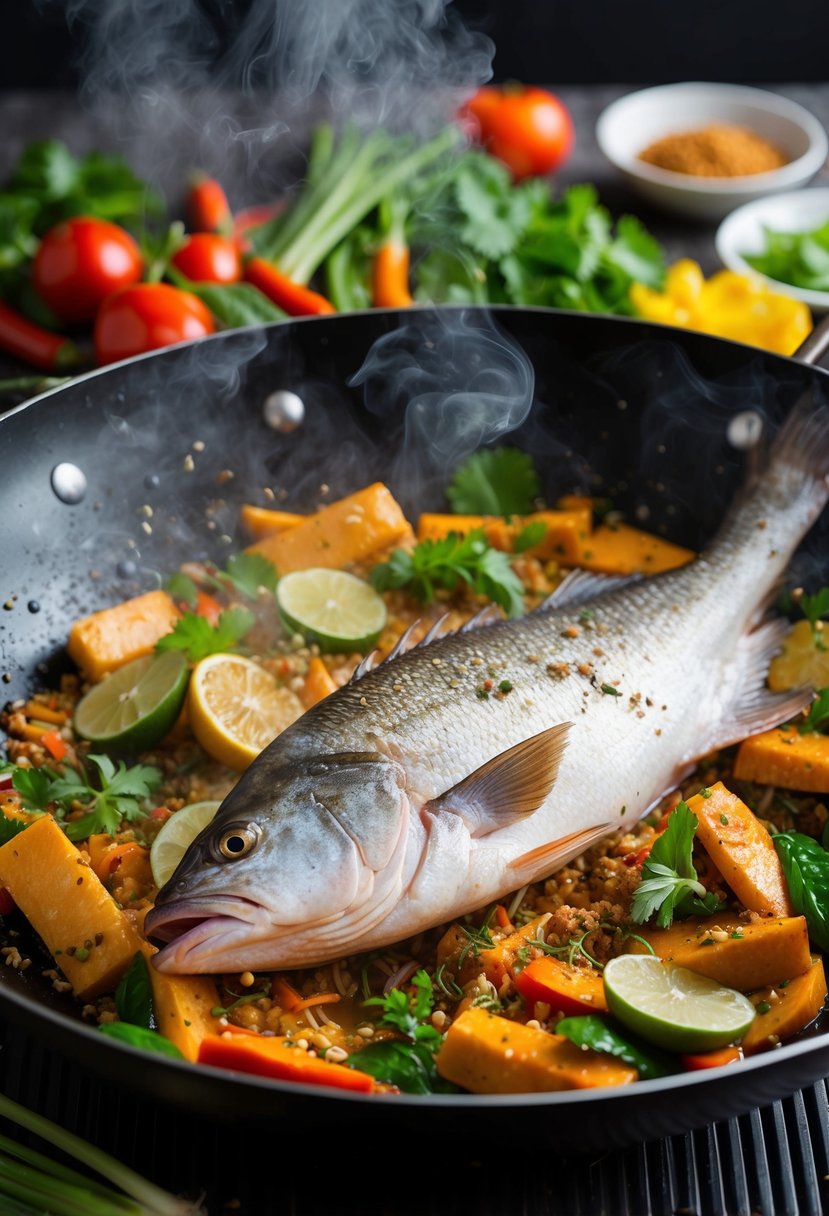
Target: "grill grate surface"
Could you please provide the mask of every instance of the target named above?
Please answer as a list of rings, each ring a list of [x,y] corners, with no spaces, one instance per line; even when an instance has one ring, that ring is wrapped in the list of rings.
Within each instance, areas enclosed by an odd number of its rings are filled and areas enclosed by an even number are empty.
[[[560,1156],[519,1116],[503,1145],[457,1142],[383,1143],[373,1137],[364,1144],[350,1132],[347,1146],[339,1146],[334,1136],[303,1127],[272,1128],[214,1124],[161,1107],[98,1080],[10,1026],[0,1030],[0,1085],[8,1096],[73,1129],[169,1189],[195,1199],[205,1197],[209,1216],[369,1216],[614,1216],[819,1216],[829,1208],[829,1096],[824,1082],[762,1110],[684,1135],[659,1139],[596,1157]]]

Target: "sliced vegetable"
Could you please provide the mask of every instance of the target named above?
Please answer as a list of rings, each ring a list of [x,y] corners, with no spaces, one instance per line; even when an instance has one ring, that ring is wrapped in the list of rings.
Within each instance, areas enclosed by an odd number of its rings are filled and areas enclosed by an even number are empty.
[[[695,1052],[723,1047],[743,1037],[754,1019],[755,1011],[749,1000],[739,992],[698,973],[650,955],[623,955],[610,960],[604,970],[605,994],[610,1011],[626,1026],[648,1041],[666,1049],[681,1052]]]
[[[774,844],[783,867],[792,904],[796,912],[805,916],[810,937],[822,950],[829,950],[829,853],[813,838],[797,832],[784,832],[774,836]]]
[[[67,646],[68,654],[93,684],[101,679],[105,674],[133,660],[151,654],[158,640],[172,630],[181,615],[170,596],[165,591],[154,591],[100,611],[78,621],[72,626]]]
[[[741,1043],[746,1055],[775,1048],[801,1031],[817,1017],[824,1005],[827,995],[827,986],[823,963],[821,956],[813,955],[810,968],[802,975],[796,977],[782,986],[767,987],[751,994],[750,998],[758,1015]]]
[[[176,1048],[186,1060],[197,1061],[201,1042],[208,1036],[220,1034],[224,1028],[219,1019],[211,1011],[220,1004],[218,991],[214,979],[204,976],[177,976],[163,973],[153,966],[151,960],[156,949],[145,942],[142,947],[151,986],[153,1012],[159,1033]]]
[[[260,553],[272,561],[281,576],[295,571],[318,567],[341,569],[370,559],[397,544],[405,543],[412,538],[412,530],[399,505],[384,484],[374,483],[364,489],[328,505],[296,526],[264,538],[246,551]]]
[[[663,930],[642,929],[642,934],[658,957],[746,992],[793,978],[807,970],[810,964],[807,925],[803,916],[770,918],[747,923],[732,914],[719,914],[707,919],[692,918]],[[631,937],[626,949],[633,954],[645,953],[647,948]]]
[[[683,566],[694,558],[694,552],[623,523],[598,525],[583,543],[575,565],[599,573],[622,575],[635,574],[653,574]]]
[[[45,371],[67,371],[81,363],[81,355],[75,344],[63,336],[42,328],[15,311],[4,302],[0,300],[0,350]]]
[[[541,1001],[550,1006],[551,1012],[559,1012],[571,1015],[581,1015],[587,1010],[607,1012],[602,975],[594,969],[570,966],[566,961],[553,957],[544,957],[532,961],[515,978],[515,986],[527,1002]]]
[[[549,912],[534,918],[511,934],[498,941],[494,946],[479,948],[477,958],[488,980],[499,990],[507,975],[515,975],[516,965],[521,950],[539,939],[539,933],[543,933],[544,928],[550,919]]]
[[[0,882],[8,891],[53,955],[79,999],[88,1000],[101,993],[112,991],[142,946],[138,934],[52,816],[47,814],[40,817],[11,841],[0,847]]]
[[[337,690],[338,686],[321,659],[314,657],[310,660],[302,689],[299,694],[301,700],[306,710]]]
[[[138,751],[153,747],[167,734],[177,720],[183,704],[189,679],[189,667],[181,651],[171,651],[165,654],[139,658],[121,667],[106,680],[94,686],[80,701],[75,711],[74,724],[77,733],[97,746],[116,751],[127,749]]]
[[[591,527],[589,509],[574,511],[542,511],[506,519],[495,516],[436,514],[426,513],[419,517],[417,528],[418,541],[443,539],[450,534],[467,535],[470,531],[481,529],[488,544],[495,549],[507,552],[522,553],[542,560],[557,559],[566,564],[575,564]]]
[[[303,522],[307,517],[299,514],[255,506],[251,504],[243,504],[240,510],[240,517],[242,524],[255,539],[281,532]]]
[[[790,789],[818,793],[829,793],[829,736],[813,733],[801,735],[795,726],[789,724],[753,736],[743,741],[738,748],[733,770],[735,778]]]
[[[365,1093],[371,1092],[375,1087],[375,1078],[355,1068],[346,1068],[309,1054],[288,1037],[241,1036],[230,1039],[208,1035],[201,1042],[197,1059],[199,1063],[240,1072],[249,1073],[302,1084],[330,1087]]]
[[[188,704],[191,728],[198,742],[210,756],[231,768],[243,771],[277,735],[300,716],[303,711],[302,703],[290,689],[278,686],[274,677],[257,663],[238,655],[214,654],[202,659],[193,670]]]
[[[343,571],[318,568],[289,573],[280,579],[276,592],[277,606],[286,628],[301,635],[309,643],[316,643],[321,651],[338,653],[367,652],[376,644],[386,623],[387,611],[382,597],[365,581]]]
[[[169,816],[154,839],[150,851],[150,863],[154,882],[159,889],[170,879],[186,850],[202,829],[213,820],[221,803],[213,799],[189,804]]]
[[[689,800],[688,807],[698,820],[697,836],[725,881],[746,908],[765,915],[790,916],[793,911],[783,870],[771,836],[765,827],[749,808],[735,795],[729,792],[720,781]]]
[[[676,1059],[662,1053],[628,1035],[624,1035],[606,1019],[593,1015],[564,1017],[556,1026],[556,1033],[565,1037],[578,1046],[611,1055],[636,1069],[642,1081],[669,1075],[677,1071]]]
[[[474,1093],[526,1093],[625,1085],[637,1080],[637,1070],[605,1054],[583,1049],[566,1039],[507,1019],[473,1006],[456,1018],[447,1032],[437,1059],[437,1070],[441,1076]]]

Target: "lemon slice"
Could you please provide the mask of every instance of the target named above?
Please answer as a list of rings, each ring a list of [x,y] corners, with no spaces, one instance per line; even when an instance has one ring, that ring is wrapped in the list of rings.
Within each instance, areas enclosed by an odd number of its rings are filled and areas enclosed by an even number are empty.
[[[194,668],[190,683],[189,706],[190,726],[198,742],[211,757],[238,771],[244,770],[272,740],[304,712],[304,707],[294,692],[278,686],[273,676],[255,662],[243,656],[219,653],[204,658]]]
[[[160,888],[169,880],[186,850],[199,833],[214,817],[220,805],[220,801],[210,800],[186,805],[170,816],[159,831],[152,844],[150,851],[150,866],[155,883]]]
[[[811,686],[817,690],[829,686],[829,628],[814,632],[809,620],[801,620],[796,623],[784,640],[781,654],[773,659],[769,668],[768,683],[771,690],[776,692],[785,691],[803,686]]]
[[[173,726],[181,710],[187,687],[189,672],[187,660],[181,651],[171,651],[161,655],[139,658],[118,669],[101,683],[93,687],[80,701],[75,711],[74,724],[77,733],[97,746],[110,750],[144,750],[157,744]]]
[[[328,652],[367,651],[376,643],[386,623],[387,614],[384,600],[368,583],[346,572],[324,568],[314,568],[287,574],[279,580],[276,592],[277,605],[285,625]]]
[[[711,1050],[737,1041],[745,1034],[755,1016],[755,1008],[744,995],[683,967],[668,963],[650,955],[624,955],[611,960],[604,969],[605,994],[610,1011],[626,1026],[654,1044],[678,1052],[693,1052]]]

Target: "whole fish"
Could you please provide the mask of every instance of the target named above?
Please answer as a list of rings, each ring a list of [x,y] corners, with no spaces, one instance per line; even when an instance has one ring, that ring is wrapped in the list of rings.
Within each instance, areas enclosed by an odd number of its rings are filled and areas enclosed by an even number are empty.
[[[614,581],[582,573],[571,575],[543,609],[522,618],[460,631],[395,655],[325,699],[277,737],[252,764],[184,856],[146,921],[147,933],[167,944],[153,959],[161,971],[188,973],[305,967],[398,941],[480,907],[560,867],[605,833],[633,823],[679,781],[697,757],[790,718],[810,701],[806,690],[773,696],[764,685],[767,668],[787,626],[764,615],[789,559],[829,496],[829,410],[795,409],[779,433],[767,471],[748,485],[709,548],[688,566],[646,579]]]

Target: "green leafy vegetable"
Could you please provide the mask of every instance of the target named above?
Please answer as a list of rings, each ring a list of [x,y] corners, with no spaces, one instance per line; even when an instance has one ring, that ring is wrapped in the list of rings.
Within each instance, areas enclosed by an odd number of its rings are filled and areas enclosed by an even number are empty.
[[[198,589],[195,582],[188,576],[179,571],[169,577],[165,585],[165,589],[176,602],[185,604],[194,609],[198,599]]]
[[[14,767],[12,778],[13,785],[20,795],[23,809],[40,813],[52,807],[58,819],[63,820],[66,814],[80,804],[86,812],[81,818],[62,824],[71,840],[78,841],[95,832],[115,833],[123,819],[132,822],[145,814],[141,803],[161,784],[162,772],[154,766],[140,764],[129,768],[120,760],[117,769],[110,758],[104,755],[89,755],[87,759],[96,771],[98,786],[94,785],[85,768],[76,769],[65,766],[62,772],[46,766],[31,769]],[[19,827],[10,819],[11,836],[26,827],[25,822]],[[3,825],[0,835],[8,829]]]
[[[773,835],[773,841],[784,871],[794,912],[805,917],[812,941],[824,951],[829,950],[829,853],[813,838],[797,832],[784,832]]]
[[[157,1053],[177,1059],[184,1059],[182,1053],[172,1042],[157,1031],[125,1022],[113,1022],[99,1026],[100,1032],[112,1038],[143,1050]]]
[[[541,520],[535,520],[523,527],[514,539],[513,548],[515,553],[522,553],[541,543],[548,532],[548,525]]]
[[[166,275],[178,286],[197,296],[206,306],[223,328],[237,328],[268,323],[285,319],[286,314],[268,299],[257,287],[245,282],[226,284],[203,282],[194,282],[178,272],[174,267],[166,266]]]
[[[371,574],[371,582],[377,590],[406,587],[422,602],[428,603],[434,599],[437,586],[452,591],[462,582],[466,582],[478,593],[501,605],[512,616],[522,615],[524,608],[522,584],[510,566],[508,555],[490,547],[479,528],[462,537],[452,533],[443,539],[422,541],[412,551],[394,550],[388,561],[375,567]]]
[[[519,449],[502,447],[494,449],[483,449],[472,454],[456,469],[446,493],[454,511],[461,514],[510,515],[524,515],[532,510],[534,500],[540,492],[540,485],[532,457]]]
[[[829,215],[823,223],[809,231],[791,232],[776,231],[768,227],[764,228],[765,247],[760,254],[743,254],[744,259],[756,270],[772,279],[805,289],[819,291],[829,291]]]
[[[216,626],[211,626],[205,618],[190,612],[184,613],[177,623],[173,631],[161,638],[156,645],[156,651],[160,653],[170,650],[183,650],[191,661],[196,662],[212,653],[221,653],[235,649],[256,622],[253,614],[243,607],[229,609],[221,614]]]
[[[829,587],[824,587],[813,595],[803,595],[799,601],[799,605],[804,615],[814,627],[819,621],[829,615]]]
[[[147,963],[142,953],[136,952],[131,964],[116,988],[115,993],[116,1010],[121,1022],[144,1028],[150,1029],[152,1024],[153,1009],[152,990]]]
[[[230,557],[226,570],[217,574],[220,580],[229,584],[237,591],[253,601],[257,598],[260,588],[270,592],[275,591],[277,580],[277,571],[272,562],[261,554],[255,553],[244,553]]]
[[[631,914],[634,922],[643,923],[658,911],[657,924],[662,928],[668,928],[675,917],[681,918],[696,914],[709,915],[723,907],[715,894],[709,892],[698,880],[693,863],[693,839],[697,831],[698,821],[685,802],[681,801],[669,816],[666,830],[656,837],[650,852],[643,865],[642,880],[633,897]]]
[[[679,1071],[675,1059],[653,1047],[646,1045],[627,1033],[621,1033],[611,1023],[596,1015],[564,1017],[556,1026],[555,1033],[563,1035],[578,1046],[609,1054],[637,1069],[641,1080],[648,1080],[669,1075]]]
[[[798,729],[801,734],[823,731],[829,726],[829,686],[819,691],[803,721],[798,723]]]
[[[54,782],[61,779],[61,775],[48,768],[16,768],[13,773],[12,780],[13,787],[20,793],[24,809],[32,811],[45,811],[54,797],[52,790]]]

